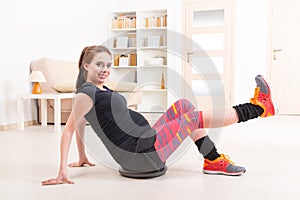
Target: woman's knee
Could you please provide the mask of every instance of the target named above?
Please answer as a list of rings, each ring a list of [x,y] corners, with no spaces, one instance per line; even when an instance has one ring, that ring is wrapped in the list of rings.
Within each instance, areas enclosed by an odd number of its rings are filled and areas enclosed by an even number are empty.
[[[175,105],[179,105],[181,108],[185,108],[186,110],[191,111],[195,109],[195,106],[187,99],[180,99],[176,101],[175,104]]]

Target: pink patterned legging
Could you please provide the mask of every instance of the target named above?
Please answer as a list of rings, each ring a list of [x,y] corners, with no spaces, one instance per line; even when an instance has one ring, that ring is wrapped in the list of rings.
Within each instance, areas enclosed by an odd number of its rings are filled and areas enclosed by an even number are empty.
[[[185,99],[182,99],[175,102],[160,118],[152,127],[157,133],[156,137],[156,141],[154,146],[161,160],[165,162],[170,155],[177,149],[184,139],[192,133],[195,129],[203,128],[203,124],[202,113],[201,111],[195,111],[194,105],[189,101]]]

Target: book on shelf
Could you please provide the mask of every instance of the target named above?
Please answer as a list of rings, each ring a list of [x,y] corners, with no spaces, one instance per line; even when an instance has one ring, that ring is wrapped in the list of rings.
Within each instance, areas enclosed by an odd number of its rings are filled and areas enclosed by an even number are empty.
[[[137,54],[129,54],[129,60],[130,66],[137,66]]]
[[[136,47],[136,34],[128,34],[128,47]]]
[[[114,54],[113,58],[114,56],[114,66],[119,66],[119,61],[120,55],[118,54]]]
[[[151,16],[145,17],[145,27],[167,27],[167,14],[160,16]]]
[[[112,29],[127,29],[136,28],[136,16],[134,15],[127,15],[121,14],[117,16],[115,16],[112,20]]]

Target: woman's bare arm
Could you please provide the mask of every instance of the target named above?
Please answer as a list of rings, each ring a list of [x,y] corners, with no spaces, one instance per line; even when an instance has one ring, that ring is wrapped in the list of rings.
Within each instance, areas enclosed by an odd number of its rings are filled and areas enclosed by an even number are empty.
[[[68,119],[65,129],[63,131],[61,139],[60,158],[60,165],[58,174],[57,178],[47,179],[49,180],[42,181],[42,185],[51,185],[68,183],[69,184],[73,184],[74,182],[68,179],[66,165],[67,167],[67,162],[69,150],[74,130],[76,130],[80,136],[84,134],[84,130],[85,122],[84,115],[91,109],[93,105],[93,101],[92,100],[89,96],[85,94],[80,93],[78,94],[77,94],[75,99],[72,111],[69,118]]]
[[[76,131],[75,130],[76,136],[76,140],[77,146],[79,157],[79,161],[68,164],[69,167],[84,167],[85,165],[94,166],[95,166],[95,164],[90,162],[87,157],[85,152],[84,139],[85,134],[81,135]]]

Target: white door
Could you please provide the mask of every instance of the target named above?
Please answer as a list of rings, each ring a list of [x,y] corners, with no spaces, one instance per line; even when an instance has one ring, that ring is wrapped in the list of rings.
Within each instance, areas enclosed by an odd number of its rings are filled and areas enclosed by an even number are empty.
[[[271,48],[270,50],[271,54],[270,80],[272,87],[272,94],[279,110],[279,114],[300,114],[300,54],[299,50],[300,46],[300,0],[273,0],[272,3],[273,8],[272,17],[272,28],[271,32],[272,36]]]
[[[184,51],[187,55],[187,60],[183,65],[183,74],[187,83],[184,89],[185,95],[189,97],[193,95],[200,110],[207,109],[213,110],[217,107],[223,108],[230,105],[233,88],[233,78],[232,51],[232,19],[233,5],[231,0],[205,0],[192,1],[186,0],[184,3],[183,17],[184,15],[183,31],[186,37],[186,40],[184,44]]]

